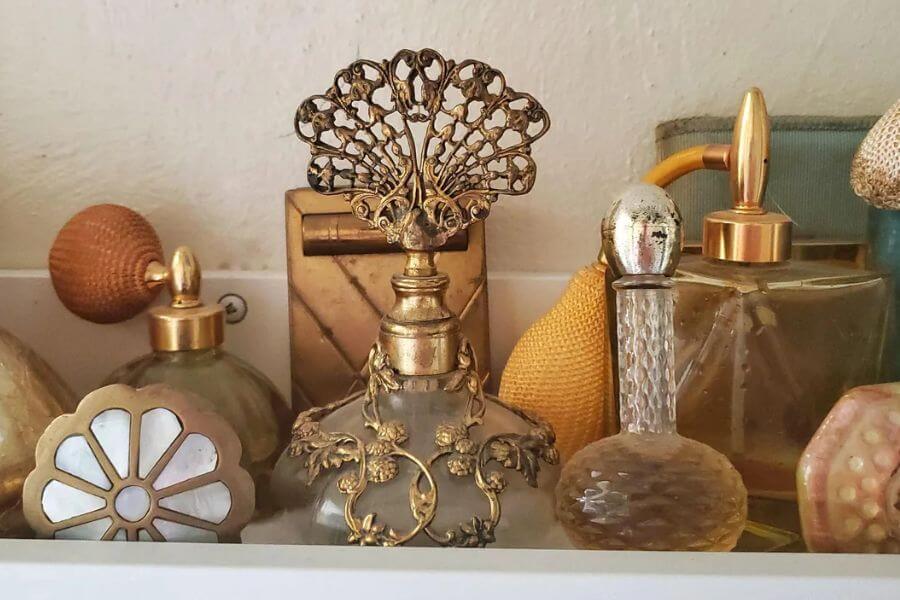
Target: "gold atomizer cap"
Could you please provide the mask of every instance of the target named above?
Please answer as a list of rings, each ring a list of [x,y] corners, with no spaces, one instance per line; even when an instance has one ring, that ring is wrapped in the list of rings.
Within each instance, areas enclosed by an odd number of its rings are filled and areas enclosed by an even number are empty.
[[[703,255],[720,260],[755,263],[771,263],[789,260],[791,252],[791,220],[784,214],[767,212],[762,206],[767,182],[770,147],[770,125],[763,94],[758,88],[751,88],[745,95],[735,123],[732,141],[727,160],[732,194],[732,209],[709,213],[704,217],[702,248]]]
[[[112,204],[90,206],[72,217],[60,231],[50,251],[49,266],[52,282],[59,298],[70,311],[87,320],[98,323],[113,323],[129,319],[146,308],[155,298],[164,285],[168,287],[172,299],[169,305],[150,309],[150,345],[157,351],[179,351],[212,348],[222,344],[224,339],[224,310],[220,305],[206,306],[200,300],[201,274],[200,266],[191,250],[183,246],[176,250],[168,267],[164,264],[161,244],[152,225],[141,215],[126,207]]]
[[[201,272],[199,264],[190,248],[181,245],[174,253],[169,267],[154,267],[152,271],[148,270],[147,281],[151,283],[158,281],[167,283],[172,299],[168,306],[153,307],[150,311],[150,319],[149,326],[151,347],[157,351],[171,351],[194,350],[213,348],[224,343],[224,308],[218,304],[211,306],[204,305],[200,300]]]

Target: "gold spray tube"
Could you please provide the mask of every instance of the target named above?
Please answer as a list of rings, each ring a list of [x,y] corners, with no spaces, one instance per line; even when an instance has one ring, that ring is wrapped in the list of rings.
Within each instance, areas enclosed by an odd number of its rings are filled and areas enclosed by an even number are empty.
[[[684,149],[668,157],[651,168],[642,178],[642,182],[664,187],[683,176],[691,172],[703,169],[728,171],[730,167],[730,154],[731,146],[723,144],[703,144]]]

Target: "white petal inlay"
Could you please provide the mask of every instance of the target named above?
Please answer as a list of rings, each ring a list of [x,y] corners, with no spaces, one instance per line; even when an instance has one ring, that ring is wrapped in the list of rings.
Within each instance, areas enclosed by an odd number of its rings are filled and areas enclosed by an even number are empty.
[[[55,466],[62,471],[107,490],[113,486],[103,471],[86,440],[81,434],[66,438],[58,447],[55,457]]]
[[[218,538],[215,532],[161,519],[154,519],[153,524],[165,538],[167,542],[217,542]]]
[[[100,413],[92,420],[90,428],[104,452],[120,476],[124,478],[128,476],[129,460],[130,415],[127,411],[120,409],[109,409]]]
[[[141,418],[140,446],[139,455],[139,477],[145,478],[163,454],[175,440],[182,431],[182,426],[177,416],[170,410],[163,408],[156,408],[143,414]]]
[[[127,541],[127,534],[125,529],[120,528],[112,539],[114,540],[112,541]]]
[[[196,433],[190,433],[185,439],[153,484],[154,489],[159,490],[203,474],[211,472],[216,469],[218,457],[216,449],[212,441],[204,435]]]
[[[42,493],[42,509],[51,522],[56,523],[70,518],[97,510],[105,506],[105,501],[102,499],[52,479],[45,487]]]
[[[146,541],[150,542],[154,541],[151,535],[144,529],[140,529],[138,532],[138,541]]]
[[[109,528],[112,523],[112,519],[108,517],[100,519],[76,526],[59,530],[54,533],[54,539],[93,540],[101,540],[103,536]],[[120,534],[125,530],[120,530]]]
[[[221,523],[227,516],[230,511],[232,502],[230,491],[222,482],[215,482],[201,487],[183,492],[160,500],[159,505],[170,510],[195,517],[216,524]]]

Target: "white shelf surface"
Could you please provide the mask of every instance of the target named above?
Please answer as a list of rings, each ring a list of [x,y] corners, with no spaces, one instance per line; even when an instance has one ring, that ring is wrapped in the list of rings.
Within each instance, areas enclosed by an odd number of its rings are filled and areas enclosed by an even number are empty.
[[[434,600],[492,596],[495,600],[532,598],[589,599],[623,598],[812,599],[892,600],[900,597],[900,556],[757,554],[708,554],[509,550],[398,549],[245,545],[141,544],[60,541],[0,540],[0,600],[42,598],[135,600],[185,597],[221,600],[232,598],[410,598]],[[100,326],[84,322],[68,313],[55,297],[46,271],[0,271],[0,327],[10,330],[42,354],[81,395],[93,388],[114,368],[147,351],[145,316],[117,325]],[[225,347],[260,367],[285,393],[289,388],[287,290],[284,274],[211,271],[204,274],[204,298],[212,302],[228,291],[245,297],[250,309],[244,322],[228,327]],[[569,277],[565,274],[496,273],[489,280],[493,372],[497,374],[522,331],[557,300]]]
[[[101,542],[0,540],[0,598],[65,598],[69,600],[110,598],[131,600],[187,598],[223,599],[274,598],[378,598],[430,600],[492,597],[497,600],[533,598],[586,599],[685,599],[710,598],[736,600],[803,599],[888,600],[900,597],[900,558],[891,556],[773,554],[715,554],[518,550],[473,550],[237,545],[157,544]]]

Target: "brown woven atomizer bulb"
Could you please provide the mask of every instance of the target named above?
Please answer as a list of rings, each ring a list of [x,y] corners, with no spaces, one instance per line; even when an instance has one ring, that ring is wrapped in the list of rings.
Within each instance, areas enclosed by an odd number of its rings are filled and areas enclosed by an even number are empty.
[[[65,306],[78,316],[96,323],[113,323],[130,319],[149,306],[164,286],[169,289],[170,303],[149,309],[149,341],[153,352],[133,360],[111,373],[104,384],[122,383],[138,388],[161,382],[192,393],[204,410],[211,409],[226,419],[238,434],[243,449],[242,464],[250,473],[256,485],[258,511],[265,512],[270,505],[268,498],[268,480],[274,463],[287,442],[292,414],[287,404],[270,380],[249,364],[222,349],[225,337],[225,310],[219,303],[203,304],[200,294],[202,280],[200,265],[190,248],[183,246],[176,249],[168,265],[164,264],[162,247],[153,226],[141,215],[123,206],[104,204],[89,207],[75,215],[60,231],[49,255],[50,274],[58,296]]]
[[[113,323],[130,319],[147,307],[159,294],[162,282],[152,282],[147,275],[150,266],[162,267],[163,259],[162,245],[152,225],[142,216],[126,207],[110,204],[102,204],[89,207],[75,215],[59,232],[49,254],[49,267],[54,288],[63,304],[76,315],[96,323]]]

